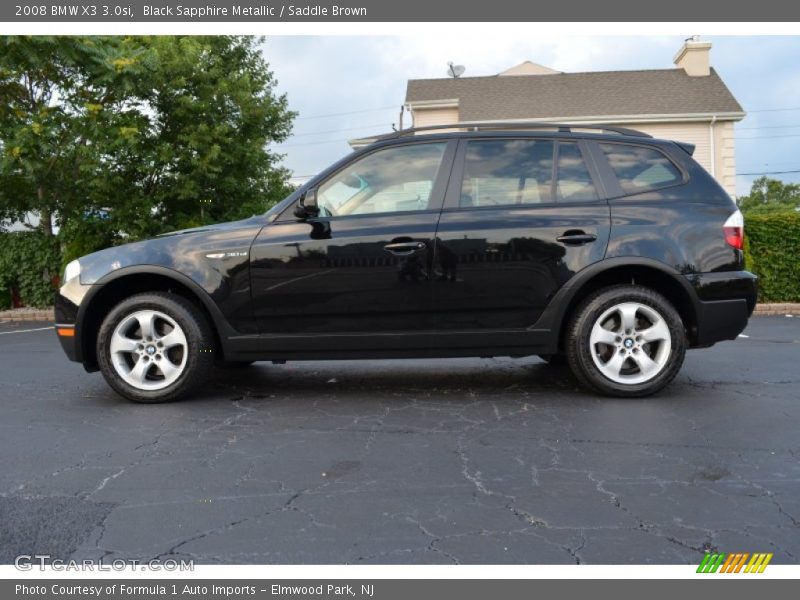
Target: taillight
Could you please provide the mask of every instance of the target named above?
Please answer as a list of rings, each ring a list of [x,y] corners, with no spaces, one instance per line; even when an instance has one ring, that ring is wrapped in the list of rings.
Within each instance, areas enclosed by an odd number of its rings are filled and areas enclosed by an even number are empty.
[[[726,242],[732,247],[739,250],[743,249],[744,233],[744,221],[742,213],[737,209],[726,221],[723,226],[723,229]]]

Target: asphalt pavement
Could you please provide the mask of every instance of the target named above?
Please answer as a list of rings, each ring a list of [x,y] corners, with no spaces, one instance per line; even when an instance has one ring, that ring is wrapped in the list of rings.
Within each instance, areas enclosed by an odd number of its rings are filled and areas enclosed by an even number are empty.
[[[774,553],[773,563],[798,563],[800,548],[800,318],[757,317],[739,340],[691,352],[675,383],[654,398],[630,400],[604,398],[579,389],[566,368],[546,365],[536,358],[320,362],[256,365],[249,369],[217,374],[196,398],[164,405],[135,405],[113,394],[99,374],[88,374],[65,358],[51,329],[42,323],[0,323],[0,563],[9,564],[19,554],[45,554],[64,559],[194,559],[198,564],[331,563],[488,563],[697,564],[705,551]]]

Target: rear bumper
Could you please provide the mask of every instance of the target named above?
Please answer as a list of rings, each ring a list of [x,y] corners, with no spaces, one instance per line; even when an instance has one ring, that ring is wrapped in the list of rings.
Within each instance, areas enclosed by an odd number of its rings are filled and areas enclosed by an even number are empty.
[[[688,276],[697,294],[697,327],[693,346],[708,346],[719,341],[735,339],[745,328],[749,318],[755,307],[757,296],[757,276],[745,271],[697,274]]]

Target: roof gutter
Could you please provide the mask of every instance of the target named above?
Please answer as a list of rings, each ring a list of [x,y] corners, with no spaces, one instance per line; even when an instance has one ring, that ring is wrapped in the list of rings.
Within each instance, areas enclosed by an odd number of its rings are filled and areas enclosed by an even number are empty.
[[[426,109],[445,108],[459,108],[459,98],[454,99],[442,99],[430,100],[408,101],[405,104],[408,109],[412,110],[420,108]]]
[[[714,113],[688,113],[624,115],[574,116],[548,117],[533,117],[521,119],[503,119],[472,121],[465,121],[461,123],[467,124],[474,122],[488,123],[494,121],[507,123],[516,121],[523,122],[532,121],[577,124],[581,123],[604,124],[660,123],[671,122],[706,122],[711,120],[720,121],[739,121],[746,116],[746,112],[718,112]]]

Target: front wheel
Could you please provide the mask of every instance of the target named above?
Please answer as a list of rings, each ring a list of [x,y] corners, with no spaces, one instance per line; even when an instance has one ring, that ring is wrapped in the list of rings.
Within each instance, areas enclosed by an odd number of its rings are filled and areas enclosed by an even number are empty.
[[[173,294],[154,292],[132,296],[115,306],[104,319],[98,334],[97,353],[100,369],[108,384],[122,396],[139,403],[156,403],[174,400],[186,395],[205,381],[213,365],[213,334],[204,315],[189,301]]]
[[[568,327],[565,348],[571,370],[584,385],[607,395],[623,397],[640,397],[650,395],[662,389],[676,376],[684,361],[686,346],[685,330],[680,316],[672,304],[658,292],[642,286],[632,285],[621,285],[601,289],[584,300],[575,311]]]

